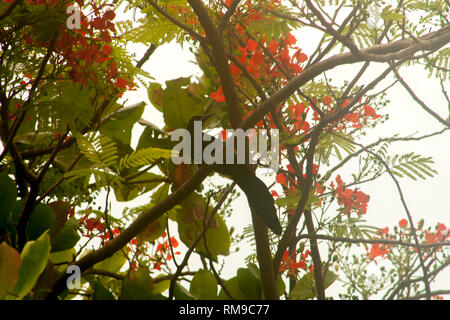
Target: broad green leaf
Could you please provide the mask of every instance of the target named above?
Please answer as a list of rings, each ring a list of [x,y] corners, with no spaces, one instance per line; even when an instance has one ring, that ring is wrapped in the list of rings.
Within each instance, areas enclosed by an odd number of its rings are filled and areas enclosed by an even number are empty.
[[[237,276],[239,287],[244,294],[248,300],[261,300],[261,293],[260,278],[255,275],[250,269],[239,268],[237,272]]]
[[[164,281],[160,281],[154,284],[154,288],[153,291],[156,293],[162,293],[169,289],[170,285],[170,280],[162,280]]]
[[[163,215],[145,227],[145,229],[140,233],[137,236],[138,241],[143,241],[152,242],[159,238],[164,234],[166,227],[167,223],[167,219],[165,215]]]
[[[38,203],[31,214],[28,223],[27,229],[28,239],[33,240],[37,239],[42,233],[51,228],[52,225],[55,218],[55,215],[51,207],[43,203]]]
[[[67,267],[63,265],[63,264],[67,264],[73,261],[74,256],[76,255],[76,251],[75,248],[69,248],[71,249],[63,250],[64,251],[51,252],[49,256],[50,261],[54,264],[62,264],[63,266],[62,265],[63,268]]]
[[[238,277],[233,277],[225,282],[225,285],[231,295],[233,299],[240,300],[246,300],[247,298],[244,292],[243,293],[240,287]],[[218,297],[220,300],[230,300],[230,299],[223,289],[221,289],[219,294]]]
[[[56,236],[51,239],[52,247],[52,252],[63,251],[72,248],[77,244],[80,239],[80,236],[78,232],[79,225],[76,219],[72,218],[66,222],[62,229],[60,230]]]
[[[135,272],[132,272],[129,277],[125,278],[122,282],[122,291],[119,297],[119,300],[160,300],[165,298],[162,295],[154,292],[153,287],[152,280],[146,270],[141,269]]]
[[[187,88],[190,82],[190,78],[179,78],[174,80],[166,81],[166,88],[163,92],[163,112],[165,123],[170,129],[185,128],[190,119],[195,115],[199,115],[203,113],[204,106],[207,104],[205,100],[194,97]]]
[[[28,223],[27,228],[27,235],[29,240],[34,240],[36,239],[47,230],[51,228],[55,219],[55,215],[51,207],[43,203],[38,203],[31,213]],[[9,211],[11,214],[12,222],[17,223],[19,222],[19,217],[24,207],[24,200],[16,200],[10,207]]]
[[[199,300],[213,300],[217,298],[217,282],[212,272],[208,270],[200,269],[202,270],[197,271],[192,280],[190,284],[190,292]]]
[[[5,242],[0,244],[0,299],[3,299],[8,290],[12,288],[17,282],[19,277],[19,273],[21,262],[21,258],[19,252],[15,249],[11,247]]]
[[[104,286],[103,286],[101,282],[97,281],[96,280],[94,287],[94,291],[93,300],[115,300],[115,298],[113,294]]]
[[[147,92],[148,92],[148,96],[149,100],[152,104],[157,110],[162,112],[163,110],[163,92],[162,85],[158,83],[153,83],[152,81],[149,85]]]
[[[290,298],[294,300],[306,300],[311,299],[315,297],[315,283],[314,272],[310,271],[298,281],[291,293]],[[338,275],[330,271],[328,271],[325,276],[324,283],[324,289],[328,288],[334,281],[338,279]]]
[[[70,203],[58,200],[59,201],[52,202],[47,205],[53,210],[55,217],[54,221],[50,229],[50,230],[49,234],[51,238],[54,238],[64,226],[67,221],[67,220],[71,207]]]
[[[127,260],[122,253],[115,253],[110,257],[94,265],[94,269],[109,271],[109,272],[116,273],[120,271],[120,270]]]
[[[114,185],[114,190],[117,201],[125,202],[130,201],[139,196],[147,192],[152,190],[160,184],[164,178],[162,176],[149,172],[147,172],[140,175],[135,178],[128,180],[123,183],[118,184]]]
[[[195,297],[186,289],[177,282],[174,287],[174,296],[175,300],[195,300]]]
[[[53,142],[55,138],[55,133],[53,132],[38,132],[32,131],[34,132],[29,132],[15,137],[14,141],[19,145],[21,144],[26,145],[41,145],[48,144]]]
[[[60,88],[60,94],[58,95],[61,105],[58,109],[61,110],[58,114],[60,116],[63,123],[69,123],[72,132],[78,132],[90,122],[94,108],[92,108],[91,99],[91,93],[89,88],[80,86],[77,83],[65,82]]]
[[[20,265],[19,278],[15,286],[10,291],[7,298],[16,299],[21,299],[31,291],[39,277],[46,267],[50,251],[50,238],[47,231],[36,240],[27,242],[24,247],[21,253],[22,264]]]
[[[166,132],[147,120],[140,119],[139,124],[145,127],[145,128],[140,137],[136,150],[139,150],[151,147],[166,149],[171,149],[175,146],[177,142],[171,142],[169,136]]]
[[[206,239],[209,251],[213,259],[216,259],[218,255],[228,255],[230,246],[230,234],[224,221],[220,215],[216,214],[215,219],[218,224],[214,227],[210,227],[206,232]],[[177,218],[178,222],[178,230],[180,235],[180,239],[189,247],[190,247],[199,234],[203,231],[203,221],[201,220],[187,223]],[[201,254],[207,255],[208,253],[204,245],[204,239],[198,242],[196,249]]]
[[[111,117],[106,123],[101,126],[100,130],[101,134],[105,135],[113,139],[116,139],[120,141],[125,144],[130,144],[132,131],[134,125],[141,117],[145,108],[145,102],[141,102],[134,105],[122,108],[111,116]]]

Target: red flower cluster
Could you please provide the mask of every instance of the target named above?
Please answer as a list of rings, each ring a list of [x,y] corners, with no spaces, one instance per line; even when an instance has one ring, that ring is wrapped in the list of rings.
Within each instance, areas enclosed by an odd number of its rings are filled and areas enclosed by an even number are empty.
[[[359,215],[364,214],[367,212],[368,203],[371,197],[360,191],[357,187],[353,190],[349,189],[344,189],[342,180],[339,174],[336,178],[337,188],[335,189],[333,181],[331,184],[331,188],[336,191],[336,195],[338,204],[343,206],[343,213],[349,215],[353,212],[355,212]]]
[[[444,225],[446,224],[438,223],[437,227],[435,232],[429,232],[425,230],[425,233],[426,243],[435,243],[444,241],[449,238],[450,238],[450,229],[447,230],[447,227]]]
[[[373,244],[372,244],[371,248],[368,254],[369,259],[373,260],[377,257],[384,257],[388,254],[391,247],[391,245],[388,245],[377,243]],[[390,228],[386,227],[377,231],[379,235],[380,233],[380,237],[383,238],[387,239],[391,239],[391,237],[389,234],[389,229]],[[374,238],[377,239],[379,238]]]
[[[372,260],[379,256],[383,257],[387,255],[389,253],[390,245],[386,245],[377,243],[373,244],[372,244],[371,248],[368,254],[370,260],[371,259]]]
[[[256,21],[263,21],[267,22],[273,20],[275,16],[268,14],[264,15],[263,12],[270,11],[277,7],[280,1],[276,0],[266,1],[255,1],[247,0],[239,6],[235,14],[232,18],[238,22],[229,24],[235,26],[228,31],[230,35],[229,39],[236,39],[238,40],[229,44],[229,52],[236,52],[238,63],[236,64],[231,61],[230,70],[236,82],[246,88],[246,82],[242,80],[243,73],[247,72],[262,86],[278,81],[285,81],[290,77],[294,76],[303,71],[301,64],[307,60],[307,56],[296,46],[297,40],[291,33],[286,34],[279,39],[273,39],[267,40],[267,35],[263,34],[257,35],[257,39],[248,36],[245,28]],[[221,87],[216,91],[209,96],[219,102],[226,102]],[[232,3],[225,2],[227,6]],[[295,50],[293,54],[291,52]]]
[[[283,255],[279,270],[280,273],[286,271],[284,270],[289,270],[289,274],[294,274],[298,268],[299,269],[307,270],[307,266],[306,261],[310,253],[310,250],[307,250],[303,253],[301,253],[300,259],[297,263],[293,258],[289,256],[289,252],[290,251],[286,250]]]
[[[113,51],[112,42],[116,29],[113,21],[116,15],[110,7],[114,6],[105,2],[97,5],[95,1],[90,1],[86,4],[92,11],[92,16],[89,18],[81,12],[80,17],[80,29],[69,30],[65,25],[61,25],[54,47],[54,52],[60,56],[58,64],[66,64],[69,68],[69,76],[74,82],[79,83],[84,86],[90,81],[99,82],[104,82],[108,86],[113,86],[117,88],[121,91],[134,89],[134,85],[132,79],[127,80],[119,76],[117,64],[112,57]],[[41,43],[33,38],[34,29],[30,32],[25,32],[23,36],[24,42],[28,45],[34,45],[40,47],[47,47],[49,43]],[[31,4],[46,4],[57,3],[53,1],[27,1]],[[80,7],[85,5],[86,1],[78,0],[77,2]],[[22,85],[28,85],[24,81]]]
[[[111,60],[112,47],[108,44],[112,42],[111,32],[115,32],[115,26],[112,21],[115,17],[114,11],[107,9],[102,13],[103,8],[110,5],[105,4],[100,7],[93,5],[95,17],[91,21],[83,14],[81,14],[81,29],[72,31],[64,28],[56,44],[56,52],[58,52],[72,69],[70,75],[73,81],[86,85],[89,79],[96,81],[99,74],[96,69],[106,61]],[[113,63],[110,62],[108,76],[117,75],[117,71],[111,70]],[[114,77],[109,77],[109,81]]]
[[[80,225],[84,227],[86,229],[86,233],[82,235],[89,237],[90,237],[93,231],[96,230],[100,232],[102,232],[106,229],[104,225],[99,219],[95,218],[90,218],[91,212],[92,214],[92,209],[88,207],[87,211],[79,220]]]
[[[165,239],[167,237],[167,233],[165,231],[162,237],[166,240],[162,242],[158,241],[155,252],[154,256],[152,257],[154,261],[153,266],[157,271],[161,270],[162,261],[165,259],[168,261],[172,260],[172,256],[170,252],[170,246],[172,246],[172,248],[177,248],[179,245],[179,243],[174,236],[169,239]],[[182,253],[179,251],[175,251],[174,253],[175,255],[179,255]]]
[[[289,112],[292,119],[294,120],[292,130],[289,130],[291,134],[300,131],[298,130],[307,131],[310,129],[310,124],[306,121],[306,117],[310,109],[310,108],[306,106],[302,103],[298,104],[293,104],[291,103],[288,107],[288,112]]]

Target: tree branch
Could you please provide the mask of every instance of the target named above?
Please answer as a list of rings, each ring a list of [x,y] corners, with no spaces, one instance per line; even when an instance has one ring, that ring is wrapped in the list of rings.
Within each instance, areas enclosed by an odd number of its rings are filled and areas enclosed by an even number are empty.
[[[235,83],[230,70],[226,52],[222,36],[218,29],[217,29],[203,4],[201,0],[188,0],[189,3],[198,17],[200,23],[205,31],[208,42],[212,49],[213,63],[218,73],[228,109],[228,114],[232,127],[237,129],[241,121],[241,115],[240,102],[237,93]]]

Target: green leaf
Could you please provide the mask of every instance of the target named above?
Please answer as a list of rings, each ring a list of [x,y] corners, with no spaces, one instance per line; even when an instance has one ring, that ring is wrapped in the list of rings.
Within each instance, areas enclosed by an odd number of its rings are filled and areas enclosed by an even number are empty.
[[[314,272],[310,271],[298,281],[291,293],[290,298],[296,300],[306,300],[311,299],[315,297],[315,281]],[[338,279],[338,275],[330,271],[328,271],[325,276],[324,283],[324,289],[328,288],[334,281]]]
[[[6,226],[7,221],[10,214],[10,210],[16,200],[17,196],[17,191],[16,186],[13,180],[5,173],[0,173],[0,229]]]
[[[126,181],[122,183],[115,184],[114,187],[115,196],[117,201],[125,202],[130,201],[139,196],[151,190],[160,185],[164,178],[161,176],[150,172],[146,172],[134,178]]]
[[[94,287],[94,291],[93,300],[115,300],[115,298],[113,294],[98,281],[96,281]]]
[[[77,139],[80,150],[88,160],[92,162],[96,167],[104,170],[108,167],[116,164],[118,157],[117,153],[118,153],[116,145],[112,139],[105,135],[100,135],[96,136],[97,132],[93,132],[86,136],[77,135]]]
[[[130,154],[125,155],[121,160],[120,158],[119,167],[120,169],[125,168],[136,167],[140,167],[151,164],[157,160],[162,159],[170,159],[172,154],[172,150],[166,149],[156,148],[151,147],[147,148],[134,151]]]
[[[42,234],[51,227],[55,218],[55,215],[51,207],[43,203],[38,203],[31,214],[28,224],[27,228],[28,240],[35,240]]]
[[[154,83],[152,81],[149,85],[147,92],[148,92],[148,96],[149,100],[156,109],[161,112],[163,111],[163,92],[162,85],[158,83]]]
[[[296,209],[301,198],[301,192],[297,191],[297,193],[295,194],[286,196],[275,200],[276,205],[280,207],[284,207],[287,209],[291,210],[295,210]],[[308,198],[308,200],[305,209],[310,209],[311,208],[311,204],[320,201],[320,198],[319,198],[312,193],[309,193]]]
[[[115,273],[119,272],[127,260],[122,253],[115,253],[110,257],[94,265],[94,269],[103,270],[110,272]]]
[[[217,225],[209,228],[206,232],[206,240],[210,254],[212,259],[216,260],[218,255],[228,255],[231,241],[229,231],[224,221],[220,215],[216,214],[214,219],[217,221]],[[178,222],[178,229],[180,236],[180,238],[189,248],[194,241],[203,230],[203,221],[198,221],[186,222],[177,218]],[[202,254],[207,255],[207,252],[202,239],[196,246],[197,251]]]
[[[192,280],[190,286],[190,292],[199,300],[212,300],[217,299],[217,283],[215,278],[212,272],[208,270],[200,269],[202,270],[197,271]]]
[[[186,289],[177,282],[174,287],[174,296],[175,300],[195,300],[195,297]]]
[[[3,299],[8,290],[12,288],[17,282],[19,277],[19,273],[21,262],[21,258],[19,252],[15,249],[11,247],[5,242],[0,244],[0,299]]]
[[[60,116],[63,123],[69,123],[72,132],[79,132],[84,126],[89,125],[92,113],[94,109],[91,103],[91,97],[90,89],[86,87],[82,87],[75,83],[66,82],[59,88],[60,92],[59,96],[61,105],[57,110],[62,110],[57,114]]]
[[[154,289],[152,290],[156,293],[162,293],[167,290],[169,289],[170,285],[170,280],[162,280],[164,281],[160,281],[154,284]]]
[[[261,292],[260,279],[258,275],[257,275],[249,269],[239,268],[237,272],[237,276],[239,287],[244,294],[248,300],[261,300]]]
[[[56,236],[52,238],[52,252],[63,251],[72,248],[77,244],[80,239],[80,235],[78,233],[79,224],[78,224],[77,220],[72,218],[73,219],[68,220],[61,230],[60,230]]]
[[[381,14],[381,18],[385,20],[386,21],[395,21],[400,22],[404,20],[405,18],[406,17],[402,14],[394,11],[386,10],[386,7]]]
[[[185,128],[190,119],[195,115],[199,115],[203,113],[204,106],[207,104],[205,100],[194,97],[187,88],[190,82],[190,78],[179,78],[174,80],[166,81],[166,88],[163,92],[163,113],[165,122],[168,127],[172,129]]]
[[[246,300],[247,298],[244,292],[243,293],[240,287],[238,277],[233,277],[225,282],[225,285],[230,293],[233,299],[240,300]],[[220,300],[230,300],[230,298],[221,288],[221,290],[218,297]]]
[[[165,298],[161,295],[153,292],[153,287],[152,280],[149,275],[147,271],[142,269],[135,272],[133,272],[126,278],[122,282],[122,291],[119,297],[119,300],[160,300]]]
[[[70,203],[59,200],[48,204],[48,206],[53,210],[55,217],[54,221],[50,229],[50,230],[49,234],[51,238],[54,238],[60,231],[64,226],[67,221],[67,218],[69,214],[71,207]]]
[[[116,139],[120,141],[124,144],[129,145],[131,141],[132,130],[134,125],[142,116],[143,112],[145,108],[145,102],[141,102],[134,105],[126,107],[120,109],[115,113],[111,117],[106,123],[101,126],[100,130],[101,134],[105,135],[113,139]]]
[[[140,137],[136,150],[144,149],[150,147],[160,148],[165,149],[171,149],[175,146],[177,142],[172,142],[166,132],[147,120],[140,119],[139,124],[145,127],[145,128]]]
[[[54,264],[66,264],[72,262],[76,253],[76,251],[73,247],[69,249],[63,251],[51,252],[49,256],[50,261]]]
[[[167,222],[167,216],[163,215],[145,227],[143,231],[137,235],[137,240],[139,241],[143,241],[152,242],[161,237],[164,233],[166,228]]]
[[[50,251],[50,238],[47,231],[36,240],[27,242],[24,247],[21,253],[22,264],[20,265],[19,278],[15,286],[10,290],[10,294],[6,298],[21,299],[31,291],[39,277],[46,267]]]

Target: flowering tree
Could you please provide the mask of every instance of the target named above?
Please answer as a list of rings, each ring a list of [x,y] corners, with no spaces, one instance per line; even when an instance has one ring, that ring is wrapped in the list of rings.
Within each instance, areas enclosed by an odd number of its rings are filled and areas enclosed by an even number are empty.
[[[327,299],[326,289],[337,280],[341,282],[340,298],[442,298],[449,290],[433,290],[433,279],[449,265],[449,230],[443,223],[433,226],[413,220],[401,188],[402,179],[423,179],[437,175],[432,158],[415,153],[391,155],[387,148],[398,141],[422,140],[450,129],[450,123],[425,103],[401,76],[400,68],[417,64],[441,83],[442,93],[450,105],[444,82],[449,79],[450,5],[449,1],[293,1],[211,0],[59,1],[5,0],[0,2],[1,87],[0,222],[0,298],[69,299],[79,294],[90,299]],[[263,129],[280,132],[280,169],[273,174],[265,163],[258,163],[256,174],[266,173],[282,229],[282,235],[273,235],[255,212],[251,212],[253,224],[238,233],[230,224],[230,217],[246,214],[230,207],[238,192],[234,183],[206,185],[214,179],[214,166],[181,164],[176,166],[171,159],[171,131],[186,127],[192,115],[215,114],[205,125],[205,129]],[[427,112],[443,126],[430,135],[409,137],[391,136],[369,144],[361,142],[366,132],[389,120],[388,89],[399,84]],[[142,67],[157,49],[172,41],[191,49],[202,72],[201,77],[177,78],[163,84],[155,82]],[[386,175],[394,182],[404,210],[398,214],[398,226],[382,228],[367,225],[364,219],[371,201],[362,184]],[[246,264],[236,268],[234,277],[224,279],[221,266],[233,247],[245,241],[253,245]],[[296,30],[320,33],[317,49],[307,54],[294,34]],[[121,99],[124,92],[146,87],[151,104],[126,105]],[[325,72],[357,63],[356,72],[343,83],[332,83]],[[141,195],[148,196],[147,204],[117,213],[111,209],[112,195],[120,202],[129,202]],[[142,117],[144,107],[163,114],[165,126],[161,129]],[[138,61],[126,47],[131,42],[145,44],[149,49]],[[135,148],[131,147],[133,125],[144,127]],[[366,274],[368,265],[378,266],[380,275],[376,280]],[[342,167],[354,163],[352,176],[343,178]],[[385,68],[378,74],[367,72],[374,62]],[[140,17],[122,21],[119,12],[132,13]],[[396,82],[384,87],[379,83],[391,74]],[[388,114],[379,113],[384,106]],[[199,264],[192,264],[197,255]]]

